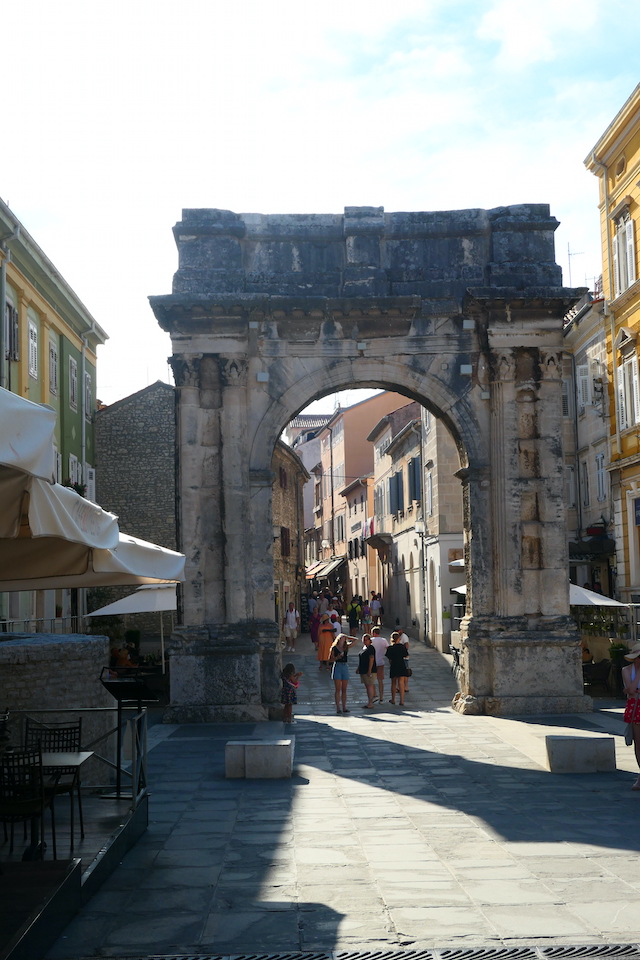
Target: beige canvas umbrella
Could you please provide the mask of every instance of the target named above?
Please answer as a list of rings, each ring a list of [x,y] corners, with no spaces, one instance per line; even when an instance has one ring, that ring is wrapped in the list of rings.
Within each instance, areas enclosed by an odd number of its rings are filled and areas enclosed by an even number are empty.
[[[53,482],[55,412],[0,388],[0,592],[43,589],[78,588],[108,585],[178,582],[184,579],[184,555],[119,532],[117,517],[68,488]]]

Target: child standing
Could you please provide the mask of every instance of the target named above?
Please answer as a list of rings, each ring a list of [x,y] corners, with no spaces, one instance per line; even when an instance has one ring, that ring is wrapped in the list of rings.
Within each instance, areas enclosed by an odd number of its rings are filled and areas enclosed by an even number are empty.
[[[281,674],[282,682],[281,702],[284,706],[283,717],[283,723],[292,723],[292,706],[297,703],[297,689],[299,685],[299,677],[302,676],[302,671],[295,673],[295,667],[291,662],[285,665]]]

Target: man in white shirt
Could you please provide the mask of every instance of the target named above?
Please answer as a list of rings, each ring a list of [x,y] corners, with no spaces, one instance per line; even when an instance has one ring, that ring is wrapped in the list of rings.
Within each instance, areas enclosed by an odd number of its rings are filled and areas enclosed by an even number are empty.
[[[294,652],[297,637],[300,626],[300,616],[293,602],[290,602],[287,610],[283,619],[283,626],[285,638],[285,652]]]
[[[371,644],[375,650],[376,668],[380,703],[383,703],[384,689],[385,652],[389,645],[388,641],[380,635],[380,627],[374,626],[371,631]]]

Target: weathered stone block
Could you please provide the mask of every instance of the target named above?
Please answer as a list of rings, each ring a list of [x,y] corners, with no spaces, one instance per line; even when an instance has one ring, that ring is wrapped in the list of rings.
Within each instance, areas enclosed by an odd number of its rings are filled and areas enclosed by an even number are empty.
[[[229,741],[225,748],[225,774],[227,778],[271,779],[290,778],[292,774],[294,745],[294,738],[267,741],[261,740]]]
[[[616,770],[615,747],[614,737],[582,737],[549,735],[545,737],[549,770],[553,773],[589,773],[611,771]]]

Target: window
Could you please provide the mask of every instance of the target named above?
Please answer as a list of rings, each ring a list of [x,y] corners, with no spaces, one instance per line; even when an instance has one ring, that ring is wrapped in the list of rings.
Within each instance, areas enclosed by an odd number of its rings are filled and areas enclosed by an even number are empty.
[[[288,477],[287,472],[285,468],[281,466],[279,469],[279,484],[282,489],[287,489],[288,481]]]
[[[334,467],[333,487],[334,491],[338,491],[345,486],[345,465],[343,461]]]
[[[597,500],[602,501],[606,500],[607,496],[606,473],[605,466],[605,453],[600,453],[596,455],[596,470],[597,492]]]
[[[49,385],[50,393],[57,395],[58,393],[58,353],[57,346],[51,339],[49,342]]]
[[[78,367],[76,359],[69,357],[69,404],[72,409],[77,410],[78,398]]]
[[[345,529],[344,516],[345,515],[341,514],[334,517],[334,541],[341,541],[345,539]]]
[[[290,532],[289,528],[281,527],[280,544],[280,550],[281,556],[290,556],[291,549],[290,548]]]
[[[634,231],[634,223],[627,211],[616,223],[613,248],[614,292],[616,297],[620,296],[636,279]]]
[[[28,322],[28,376],[37,380],[38,376],[38,329],[36,323],[29,319]]]
[[[5,302],[5,325],[4,329],[5,355],[5,359],[10,359],[15,361],[19,360],[19,317],[18,312],[10,301]]]
[[[638,362],[637,357],[635,352],[621,363],[617,370],[618,380],[618,406],[619,428],[623,430],[637,423],[640,415],[640,386],[638,378]]]
[[[589,506],[590,502],[589,480],[588,463],[585,461],[581,463],[582,500],[583,506]]]
[[[85,373],[84,382],[84,416],[86,420],[91,421],[92,417],[92,379],[90,373]]]

